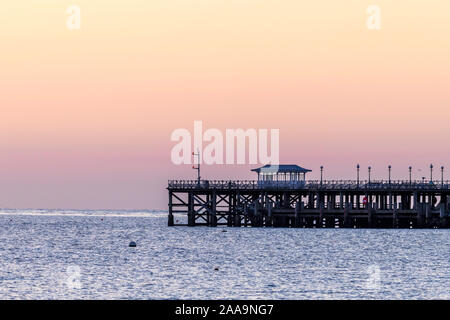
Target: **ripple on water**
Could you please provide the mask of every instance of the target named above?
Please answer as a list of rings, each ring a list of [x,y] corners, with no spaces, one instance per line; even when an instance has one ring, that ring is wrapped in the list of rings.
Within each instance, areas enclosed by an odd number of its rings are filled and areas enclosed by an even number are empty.
[[[450,290],[450,230],[384,230],[342,229],[275,229],[227,228],[225,233],[221,228],[191,228],[185,227],[167,228],[165,214],[152,211],[121,212],[117,211],[56,211],[34,210],[30,212],[16,210],[0,213],[0,264],[0,298],[7,299],[259,299],[448,299]],[[127,247],[131,240],[139,243],[136,248]]]

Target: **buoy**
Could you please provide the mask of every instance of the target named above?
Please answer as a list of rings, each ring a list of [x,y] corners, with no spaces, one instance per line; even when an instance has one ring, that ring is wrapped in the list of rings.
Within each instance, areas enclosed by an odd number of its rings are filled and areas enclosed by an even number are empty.
[[[222,228],[222,232],[227,232],[227,230],[223,229]]]
[[[214,270],[217,271],[220,269],[217,267],[215,267]]]
[[[132,241],[129,243],[129,247],[136,247],[137,246],[136,242]]]

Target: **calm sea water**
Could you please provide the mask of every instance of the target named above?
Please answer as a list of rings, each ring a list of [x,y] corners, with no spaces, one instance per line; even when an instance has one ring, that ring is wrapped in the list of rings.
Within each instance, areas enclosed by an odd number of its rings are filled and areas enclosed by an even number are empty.
[[[166,227],[166,214],[162,212],[29,210],[25,211],[1,210],[0,215],[0,299],[308,299],[450,299],[450,230],[282,229],[246,228]],[[137,248],[128,247],[130,241],[136,241]]]

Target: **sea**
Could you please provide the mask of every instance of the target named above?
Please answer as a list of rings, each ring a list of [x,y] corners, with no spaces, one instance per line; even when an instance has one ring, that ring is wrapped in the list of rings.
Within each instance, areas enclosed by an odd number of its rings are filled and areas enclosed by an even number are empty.
[[[117,210],[4,210],[0,211],[0,299],[399,299],[450,299],[450,229],[326,229],[199,227],[167,227],[167,212],[155,210],[121,211]],[[137,247],[129,246],[133,240]]]

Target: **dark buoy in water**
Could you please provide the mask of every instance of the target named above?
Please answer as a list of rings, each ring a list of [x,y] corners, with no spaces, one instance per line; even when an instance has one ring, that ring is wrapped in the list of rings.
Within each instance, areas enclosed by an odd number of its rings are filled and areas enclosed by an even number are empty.
[[[136,242],[132,241],[129,243],[129,247],[136,247],[137,246]]]
[[[222,228],[222,232],[227,232],[227,230],[223,229]]]
[[[219,267],[215,267],[214,269],[215,271],[219,271]]]

